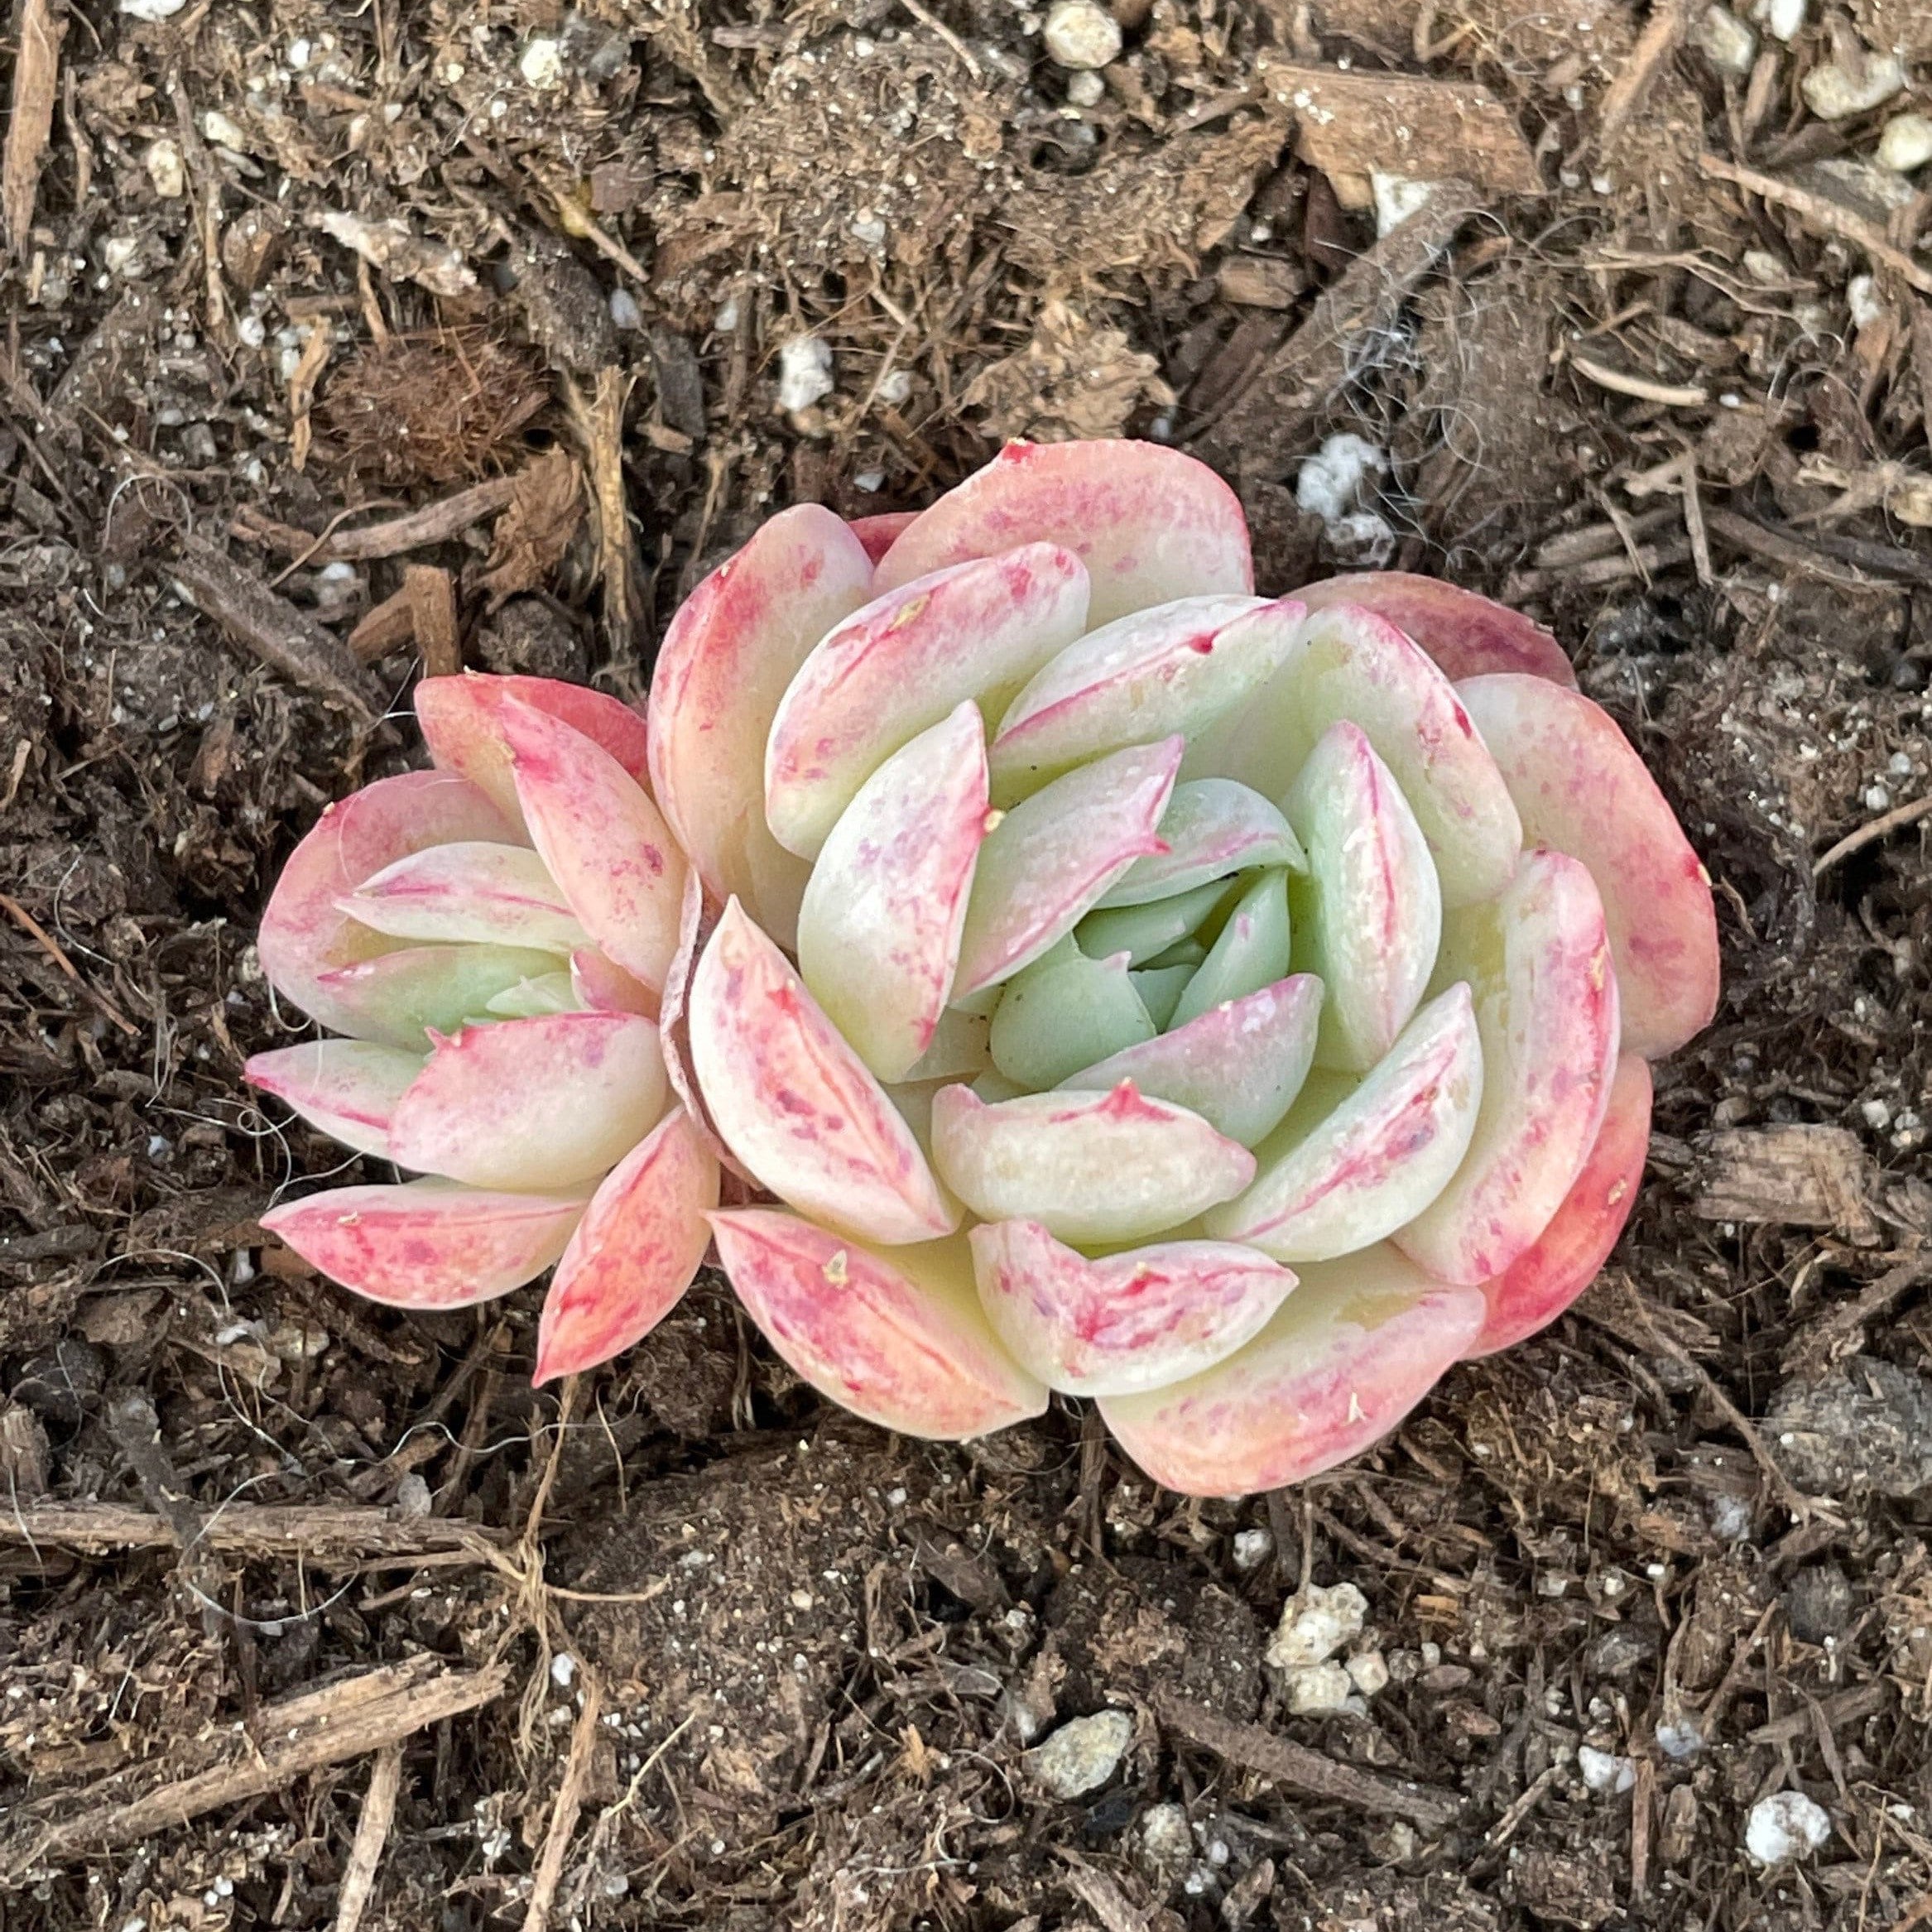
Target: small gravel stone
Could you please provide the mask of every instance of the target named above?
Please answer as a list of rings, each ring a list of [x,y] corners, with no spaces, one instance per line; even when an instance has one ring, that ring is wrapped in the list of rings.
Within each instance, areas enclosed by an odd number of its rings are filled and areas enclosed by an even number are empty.
[[[1741,76],[1749,72],[1757,52],[1757,35],[1725,7],[1711,4],[1699,18],[1694,31],[1695,41],[1710,64],[1719,71]]]
[[[1122,47],[1121,29],[1111,14],[1093,0],[1057,0],[1046,16],[1042,40],[1050,59],[1068,70],[1099,70],[1117,57]]]
[[[1587,1789],[1598,1795],[1617,1795],[1632,1789],[1635,1781],[1635,1764],[1631,1757],[1608,1752],[1586,1744],[1578,1747],[1577,1767]]]
[[[1827,1843],[1833,1830],[1829,1814],[1813,1800],[1800,1792],[1787,1790],[1776,1793],[1755,1803],[1747,1815],[1745,1844],[1748,1854],[1761,1866],[1774,1867],[1810,1857]]]
[[[1113,1776],[1131,1740],[1134,1721],[1127,1712],[1109,1709],[1067,1722],[1026,1756],[1026,1763],[1034,1780],[1055,1796],[1070,1800],[1099,1787]]]
[[[1932,161],[1932,116],[1909,112],[1891,118],[1883,127],[1876,156],[1882,166],[1898,173],[1910,173]]]
[[[163,199],[180,199],[185,193],[185,176],[182,153],[175,142],[163,137],[151,144],[144,157],[146,169],[156,195]]]
[[[1067,99],[1071,105],[1084,109],[1095,107],[1104,97],[1105,84],[1098,72],[1089,69],[1081,69],[1071,73],[1066,88]]]
[[[1379,1650],[1370,1649],[1358,1652],[1348,1659],[1346,1665],[1347,1672],[1358,1691],[1365,1698],[1373,1698],[1387,1687],[1390,1675],[1386,1660]]]
[[[1281,1624],[1264,1653],[1266,1664],[1285,1671],[1295,1671],[1324,1663],[1336,1651],[1361,1635],[1367,1622],[1367,1602],[1357,1586],[1347,1583],[1328,1588],[1315,1586],[1289,1600],[1284,1608]]]
[[[1862,72],[1856,74],[1834,61],[1815,69],[1802,81],[1800,91],[1814,115],[1827,121],[1843,119],[1871,110],[1901,91],[1906,83],[1903,66],[1895,55],[1871,55],[1862,64]]]
[[[812,406],[834,388],[831,348],[824,340],[810,335],[795,337],[784,344],[780,350],[779,406],[788,413],[795,413]]]
[[[1295,1715],[1315,1715],[1338,1711],[1347,1704],[1355,1687],[1347,1669],[1335,1663],[1324,1662],[1293,1670],[1287,1674],[1286,1688],[1290,1711]]]

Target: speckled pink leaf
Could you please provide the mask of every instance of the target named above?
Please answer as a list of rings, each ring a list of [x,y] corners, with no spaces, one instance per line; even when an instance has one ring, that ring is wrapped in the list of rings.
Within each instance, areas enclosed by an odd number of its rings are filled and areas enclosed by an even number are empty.
[[[477,841],[441,844],[406,857],[383,868],[338,903],[351,917],[394,938],[418,942],[476,942],[565,953],[587,944],[585,933],[538,855],[526,847]]]
[[[1612,1252],[1636,1201],[1648,1148],[1653,1084],[1646,1060],[1627,1051],[1618,1060],[1607,1113],[1583,1170],[1544,1233],[1503,1274],[1483,1285],[1488,1312],[1483,1328],[1466,1351],[1472,1356],[1488,1355],[1513,1345],[1555,1320],[1593,1281]]]
[[[1166,851],[1139,858],[1096,904],[1102,908],[1140,906],[1172,897],[1241,870],[1281,866],[1299,872],[1305,870],[1305,857],[1279,807],[1252,789],[1230,779],[1210,778],[1176,784],[1157,829]]]
[[[1128,1080],[1104,1093],[1049,1092],[987,1104],[964,1085],[945,1088],[933,1104],[934,1163],[949,1185],[981,1218],[1037,1220],[1063,1241],[1095,1243],[1132,1241],[1178,1227],[1210,1206],[1238,1194],[1254,1175],[1254,1156],[1187,1108],[1142,1097]]]
[[[1162,849],[1157,828],[1171,793],[1185,742],[1177,735],[1159,744],[1132,747],[1109,754],[1052,781],[999,818],[983,843],[961,940],[954,997],[960,1001],[1012,977],[1062,939],[1138,857]]]
[[[1009,1220],[978,1225],[969,1231],[980,1299],[997,1333],[1021,1364],[1051,1387],[1078,1395],[1122,1395],[1157,1387],[1199,1372],[1235,1351],[1264,1325],[1295,1283],[1295,1275],[1247,1247],[1209,1241],[1179,1241],[1141,1247],[1099,1259],[1089,1259],[1034,1221]]]
[[[406,945],[359,963],[327,970],[316,975],[316,985],[331,1004],[330,1024],[355,1038],[380,1041],[420,1054],[428,1047],[427,1031],[445,1032],[490,1012],[490,1002],[522,983],[555,970],[555,954],[532,949],[472,944]]]
[[[848,527],[863,549],[872,565],[876,566],[908,527],[919,519],[920,512],[881,512],[848,521]]]
[[[901,1081],[925,1051],[951,992],[968,900],[988,818],[988,776],[983,721],[970,699],[893,754],[867,780],[834,828],[815,867],[800,911],[797,956],[801,977],[828,1016],[881,1081]]]
[[[970,1257],[964,1238],[877,1251],[780,1211],[748,1209],[717,1213],[710,1218],[723,1266],[751,1317],[793,1370],[831,1399],[879,1425],[928,1439],[964,1439],[984,1435],[1044,1412],[1046,1389],[1012,1361],[992,1333],[974,1293]]]
[[[1357,606],[1340,605],[1312,614],[1285,667],[1257,699],[1194,739],[1184,776],[1230,776],[1274,798],[1286,791],[1324,733],[1339,720],[1358,726],[1393,775],[1435,859],[1444,906],[1454,907],[1492,896],[1511,876],[1521,844],[1521,825],[1507,786],[1450,681],[1412,642],[1387,620]]]
[[[534,846],[592,940],[611,960],[654,991],[661,991],[676,945],[686,864],[658,810],[644,789],[607,752],[549,715],[511,700],[499,707],[499,720],[510,749],[517,791]]]
[[[357,1151],[387,1157],[390,1123],[396,1102],[423,1068],[423,1055],[360,1040],[311,1040],[254,1055],[245,1064],[244,1076],[251,1084],[279,1098],[312,1125]]]
[[[1511,786],[1528,839],[1576,857],[1589,868],[1603,900],[1622,1001],[1623,1045],[1652,1059],[1675,1051],[1709,1024],[1715,1011],[1720,983],[1718,935],[1709,878],[1643,762],[1610,716],[1587,697],[1530,676],[1497,675],[1474,679],[1458,688]]]
[[[588,1189],[563,1194],[479,1190],[439,1178],[407,1183],[332,1189],[276,1208],[261,1216],[261,1224],[328,1278],[372,1300],[404,1309],[443,1310],[464,1307],[502,1295],[532,1279],[559,1257],[584,1209]]]
[[[943,567],[1041,541],[1061,545],[1083,559],[1093,580],[1091,622],[1097,626],[1138,609],[1187,596],[1252,591],[1252,573],[1245,518],[1236,495],[1211,469],[1178,451],[1141,441],[1101,440],[1036,445],[1016,441],[920,516],[888,551],[878,568],[880,589],[897,586]]]
[[[1497,899],[1448,917],[1438,980],[1467,979],[1473,992],[1483,1062],[1483,1089],[1474,1134],[1463,1165],[1429,1208],[1395,1237],[1397,1246],[1440,1280],[1478,1284],[1507,1271],[1544,1231],[1580,1171],[1607,1108],[1618,1045],[1618,999],[1601,901],[1584,866],[1561,853],[1540,850],[1526,853],[1516,878]]]
[[[1313,612],[1346,603],[1374,612],[1397,627],[1420,646],[1452,680],[1494,672],[1518,672],[1536,675],[1574,689],[1576,680],[1569,658],[1549,632],[1521,613],[1459,586],[1409,573],[1385,571],[1344,575],[1325,580],[1295,593]]]
[[[868,776],[893,752],[970,699],[1000,707],[1037,669],[1080,634],[1087,620],[1087,574],[1076,557],[1051,545],[1033,544],[996,557],[958,565],[881,596],[828,633],[807,657],[777,707],[766,752],[764,779],[767,823],[781,846],[810,858],[817,855],[837,819]]]
[[[542,1310],[533,1383],[590,1368],[632,1346],[669,1313],[690,1284],[711,1238],[706,1214],[718,1204],[719,1165],[681,1108],[675,1107],[600,1183],[560,1258]]]
[[[791,945],[808,867],[773,839],[764,816],[764,759],[771,721],[787,685],[819,639],[868,601],[872,571],[863,531],[849,528],[821,506],[801,503],[762,524],[745,546],[701,583],[674,617],[656,658],[648,716],[650,769],[663,814],[711,892],[720,900],[734,894],[782,944]]]
[[[1314,1076],[1278,1132],[1257,1149],[1257,1178],[1241,1197],[1208,1214],[1207,1228],[1218,1238],[1249,1242],[1285,1262],[1328,1261],[1384,1239],[1415,1218],[1445,1186],[1466,1154],[1477,1118],[1483,1075],[1477,1026],[1468,987],[1451,988],[1418,1013],[1387,1055],[1358,1085],[1324,1075]]]
[[[1260,1334],[1223,1362],[1177,1384],[1142,1394],[1101,1399],[1100,1412],[1130,1457],[1152,1479],[1183,1494],[1228,1497],[1262,1492],[1302,1480],[1356,1455],[1395,1428],[1467,1347],[1484,1318],[1481,1291],[1433,1281],[1386,1244],[1300,1271],[1300,1284]]]
[[[728,1148],[766,1187],[802,1211],[885,1246],[925,1242],[950,1233],[959,1222],[908,1126],[873,1077],[815,1001],[791,964],[734,901],[728,903],[702,954],[691,984],[686,1012],[693,1065],[714,1124]]]
[[[538,677],[466,673],[421,680],[412,698],[423,737],[438,767],[471,780],[487,793],[512,826],[521,823],[500,710],[506,701],[516,701],[541,711],[603,748],[632,777],[643,783],[648,769],[646,721],[618,699],[588,686]]]
[[[570,956],[570,970],[573,988],[579,1004],[589,1011],[635,1012],[654,1020],[659,1016],[661,996],[628,973],[593,946],[575,949]]]
[[[372,875],[402,857],[448,841],[513,839],[517,834],[483,791],[464,781],[442,771],[422,771],[377,781],[329,807],[294,851],[278,879],[258,931],[257,945],[263,971],[274,987],[324,1026],[339,1032],[358,1034],[370,1025],[365,1007],[332,997],[321,976],[395,949],[396,942],[346,917],[337,902]]]
[[[656,1028],[650,1021],[629,1013],[566,1012],[471,1026],[437,1041],[422,1071],[396,1104],[390,1122],[390,1155],[400,1165],[484,1188],[558,1189],[595,1178],[620,1160],[650,1128],[665,1108],[666,1084]]]

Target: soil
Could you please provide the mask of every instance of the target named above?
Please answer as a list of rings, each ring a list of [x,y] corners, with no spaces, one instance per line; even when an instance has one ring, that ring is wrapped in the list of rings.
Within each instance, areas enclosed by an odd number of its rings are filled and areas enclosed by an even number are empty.
[[[1812,11],[1788,44],[1676,1],[1113,0],[1125,46],[1094,89],[1050,62],[1038,17],[1003,0],[549,0],[17,2],[5,163],[0,486],[0,1924],[15,1929],[619,1927],[1502,1932],[1526,1926],[1896,1929],[1932,1924],[1931,814],[1931,188],[1870,163],[1881,127],[1932,91],[1932,30],[1910,0]],[[417,758],[405,701],[422,665],[586,676],[635,699],[676,599],[776,506],[814,498],[850,516],[920,505],[1012,436],[1127,433],[1193,447],[1238,481],[1268,589],[1377,562],[1449,576],[1534,611],[1651,760],[1716,881],[1727,974],[1717,1023],[1663,1068],[1646,1194],[1603,1281],[1542,1337],[1454,1372],[1376,1453],[1291,1492],[1202,1504],[1151,1490],[1079,1406],[964,1449],[894,1439],[834,1414],[778,1364],[709,1275],[646,1343],[567,1395],[529,1390],[535,1294],[448,1318],[396,1316],[339,1293],[252,1225],[279,1192],[357,1163],[248,1097],[242,1060],[290,1037],[250,944],[274,872],[325,801]],[[1344,1583],[1366,1599],[1348,1702],[1306,1715],[1266,1647],[1285,1607]],[[1132,1731],[1099,1785],[1056,1796],[1036,1741],[1107,1709]],[[1823,1842],[1767,1870],[1746,1854],[1747,1814],[1779,1791],[1822,1807]],[[1372,445],[1353,513],[1324,519],[1297,498],[1302,464],[1336,434]]]

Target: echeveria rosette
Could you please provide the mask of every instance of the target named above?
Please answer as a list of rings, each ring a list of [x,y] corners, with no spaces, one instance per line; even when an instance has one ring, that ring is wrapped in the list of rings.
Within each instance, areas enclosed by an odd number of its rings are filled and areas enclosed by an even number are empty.
[[[1141,1468],[1179,1491],[1236,1495],[1298,1479],[1358,1451],[1391,1429],[1454,1361],[1506,1346],[1552,1319],[1594,1276],[1630,1213],[1643,1164],[1652,1058],[1690,1038],[1715,1008],[1718,954],[1709,881],[1641,759],[1531,622],[1454,587],[1395,573],[1337,579],[1280,600],[1255,597],[1244,519],[1224,483],[1178,452],[1121,442],[1012,447],[921,515],[853,526],[813,505],[776,516],[680,612],[661,648],[647,725],[651,781],[694,872],[685,949],[666,993],[666,1034],[702,1131],[776,1204],[712,1213],[720,1259],[751,1315],[800,1374],[858,1413],[916,1435],[969,1438],[1040,1412],[1052,1388],[1091,1397]]]
[[[326,809],[281,874],[258,935],[262,968],[275,989],[335,1035],[254,1056],[248,1079],[345,1145],[422,1178],[325,1191],[272,1209],[262,1223],[328,1276],[372,1299],[402,1308],[449,1309],[501,1296],[555,1265],[540,1327],[536,1379],[575,1372],[627,1348],[663,1317],[690,1282],[706,1249],[721,1176],[710,1141],[675,1100],[660,1037],[660,1002],[682,937],[689,869],[648,792],[644,722],[616,699],[583,688],[531,677],[430,678],[417,686],[416,710],[435,767],[376,781]]]

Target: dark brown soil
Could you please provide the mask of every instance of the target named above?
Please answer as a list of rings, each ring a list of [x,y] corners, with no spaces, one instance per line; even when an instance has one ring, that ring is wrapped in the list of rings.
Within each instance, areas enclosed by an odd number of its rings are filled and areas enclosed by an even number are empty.
[[[1492,1932],[1529,1926],[1892,1929],[1932,1925],[1932,255],[1917,249],[1932,190],[1868,166],[1880,127],[1932,89],[1932,30],[1911,0],[1854,0],[1720,73],[1701,6],[1476,0],[1114,0],[1127,47],[1086,108],[1008,0],[601,0],[595,5],[194,1],[167,19],[21,0],[13,20],[0,469],[0,1925],[28,1929],[620,1927]],[[535,1295],[443,1319],[391,1316],[320,1282],[252,1226],[277,1190],[338,1169],[341,1151],[257,1107],[238,1077],[247,1053],[287,1038],[249,944],[274,871],[326,800],[418,755],[401,710],[419,660],[591,677],[634,698],[677,597],[776,506],[812,497],[851,515],[920,504],[1018,433],[1176,439],[1238,479],[1268,589],[1381,560],[1456,578],[1544,617],[1653,763],[1717,881],[1728,978],[1717,1024],[1663,1069],[1646,1196],[1604,1281],[1544,1337],[1451,1375],[1391,1443],[1305,1488],[1228,1506],[1153,1492],[1078,1408],[967,1449],[900,1442],[839,1417],[788,1377],[709,1278],[646,1344],[560,1401],[528,1389]],[[1294,1716],[1266,1640],[1301,1585],[1359,1588],[1387,1685],[1329,1716]],[[1026,1749],[1067,1720],[1113,1708],[1133,1731],[1105,1784],[1055,1799]],[[1384,453],[1352,529],[1299,506],[1300,464],[1338,431]],[[1746,1814],[1781,1789],[1824,1806],[1829,1838],[1768,1872],[1746,1856]],[[382,555],[341,536],[469,489],[485,507]],[[1896,46],[1907,87],[1848,119],[1810,111],[1824,69],[1862,80]],[[1382,240],[1362,201],[1375,174],[1449,183]],[[785,344],[809,333],[830,350],[829,391],[784,411]]]

